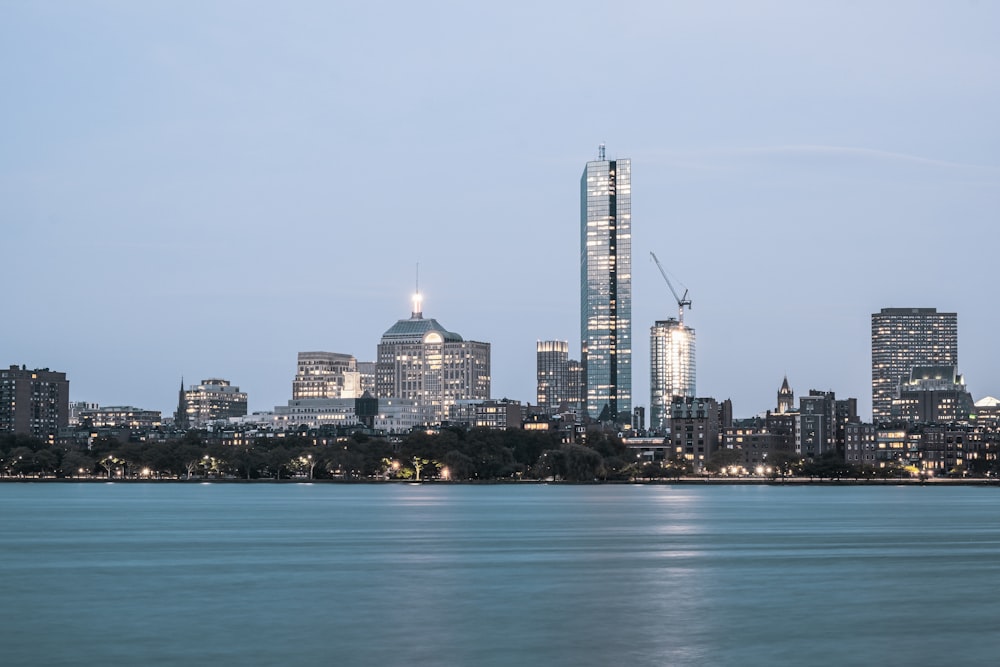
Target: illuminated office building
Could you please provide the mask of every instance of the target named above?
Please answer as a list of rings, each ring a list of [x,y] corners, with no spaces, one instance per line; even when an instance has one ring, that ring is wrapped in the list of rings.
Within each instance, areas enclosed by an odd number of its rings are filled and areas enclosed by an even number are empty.
[[[872,314],[872,399],[873,423],[887,422],[891,417],[892,400],[897,397],[901,383],[909,379],[911,371],[918,366],[958,366],[957,313],[938,313],[935,308],[883,308],[881,312]]]
[[[297,373],[293,382],[292,400],[320,398],[329,399],[352,399],[362,396],[360,375],[355,357],[348,354],[318,351],[298,353]]]
[[[582,392],[581,369],[579,362],[568,357],[568,341],[551,340],[537,342],[536,351],[537,406],[549,414],[565,409],[579,413],[582,409],[581,396]]]
[[[603,144],[597,160],[588,162],[581,178],[581,358],[585,379],[585,412],[592,418],[618,419],[621,414],[625,420],[631,419],[631,268],[630,159],[606,160]]]
[[[968,422],[975,409],[975,405],[971,396],[967,390],[964,378],[954,366],[917,366],[912,369],[909,377],[900,384],[897,394],[891,402],[890,413],[893,422],[904,422],[915,424]]]
[[[439,423],[446,420],[450,409],[457,401],[469,399],[488,399],[490,391],[490,343],[463,340],[459,334],[447,330],[434,319],[423,319],[419,295],[415,295],[411,318],[399,320],[384,333],[377,349],[376,374],[376,388],[378,397],[411,400],[416,403],[423,423]]]
[[[211,421],[227,419],[246,416],[248,409],[248,398],[246,392],[241,392],[238,386],[234,386],[227,380],[216,378],[204,379],[201,384],[192,386],[184,393],[184,404],[186,408],[187,423],[188,427],[201,428]]]
[[[650,330],[650,429],[661,432],[666,428],[670,415],[671,403],[674,397],[696,397],[695,376],[695,334],[694,330],[675,319],[657,320]]]
[[[82,411],[79,416],[79,423],[89,428],[125,428],[137,431],[146,431],[161,427],[162,423],[162,413],[157,410],[142,409],[131,406],[97,406],[93,408]]]

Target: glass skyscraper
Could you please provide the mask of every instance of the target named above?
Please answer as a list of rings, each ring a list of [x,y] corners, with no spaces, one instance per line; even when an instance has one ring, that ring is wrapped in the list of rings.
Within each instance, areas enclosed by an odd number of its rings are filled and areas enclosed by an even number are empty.
[[[891,419],[891,403],[898,394],[901,381],[909,379],[911,371],[918,366],[958,366],[957,313],[938,313],[935,308],[884,308],[878,313],[872,314],[872,393],[873,422],[877,423]]]
[[[695,331],[676,319],[671,318],[667,320],[657,320],[650,330],[651,351],[650,362],[650,428],[655,431],[662,431],[666,428],[670,413],[671,400],[676,396],[687,397],[696,397],[695,374]]]
[[[630,159],[606,160],[603,144],[597,160],[588,162],[581,178],[581,362],[584,368],[586,392],[584,397],[586,413],[592,418],[631,419],[631,270]]]

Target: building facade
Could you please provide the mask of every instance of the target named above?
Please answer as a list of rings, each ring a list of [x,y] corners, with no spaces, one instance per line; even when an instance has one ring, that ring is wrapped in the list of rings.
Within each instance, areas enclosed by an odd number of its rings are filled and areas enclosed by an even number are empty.
[[[692,397],[696,396],[695,375],[695,333],[693,329],[673,318],[655,322],[650,331],[650,429],[657,432],[663,432],[666,428],[670,415],[670,406],[674,397]]]
[[[463,340],[459,334],[447,330],[434,319],[423,319],[418,295],[414,301],[414,308],[409,319],[399,320],[383,334],[377,349],[376,374],[376,390],[378,398],[392,398],[414,401],[418,408],[422,423],[437,424],[448,419],[450,407],[460,400],[487,400],[490,392],[490,343]]]
[[[724,429],[732,426],[732,404],[729,399],[719,402],[712,398],[700,397],[675,397],[671,403],[670,422],[670,455],[684,458],[691,463],[696,472],[703,470],[706,462],[713,452],[719,447]]]
[[[201,384],[192,386],[184,392],[184,403],[187,420],[187,427],[201,428],[211,421],[228,419],[247,415],[248,407],[248,398],[246,393],[241,391],[238,386],[233,386],[228,380],[217,378],[204,379]]]
[[[355,357],[347,354],[320,351],[298,352],[297,372],[293,384],[292,400],[321,398],[330,399],[352,399],[362,396],[361,378]]]
[[[129,406],[98,406],[91,409],[81,411],[79,418],[79,424],[88,428],[111,428],[128,429],[132,431],[145,431],[162,427],[162,413],[157,410],[150,410]]]
[[[798,412],[793,413],[795,422],[794,432],[796,453],[804,458],[816,459],[831,451],[843,456],[845,451],[845,430],[848,424],[858,423],[860,420],[857,414],[857,402],[855,398],[837,399],[835,393],[831,391],[810,390],[808,396],[801,397]]]
[[[916,366],[911,371],[908,378],[901,383],[896,396],[891,402],[890,414],[892,421],[899,421],[913,424],[969,422],[974,410],[974,403],[970,394],[967,390],[964,379],[954,366]]]
[[[630,159],[606,160],[603,144],[597,160],[588,162],[581,178],[581,233],[580,254],[581,320],[581,363],[584,369],[586,391],[584,398],[586,414],[593,419],[607,418],[628,421],[631,416],[632,401],[631,272],[631,210]]]
[[[564,409],[575,412],[582,412],[582,394],[581,367],[579,362],[569,358],[568,341],[550,340],[551,341],[537,341],[536,355],[537,405],[550,415]]]
[[[935,308],[884,308],[878,313],[872,314],[872,400],[873,420],[876,424],[890,420],[892,399],[896,397],[900,383],[908,378],[912,369],[917,366],[958,366],[957,313],[938,313]]]
[[[374,396],[376,393],[376,362],[372,361],[357,361],[357,370],[359,374],[360,386],[360,395],[363,396],[366,392]]]
[[[30,370],[25,366],[10,365],[9,369],[0,371],[0,432],[9,432],[52,440],[69,422],[69,383],[64,372],[51,371],[47,368]]]

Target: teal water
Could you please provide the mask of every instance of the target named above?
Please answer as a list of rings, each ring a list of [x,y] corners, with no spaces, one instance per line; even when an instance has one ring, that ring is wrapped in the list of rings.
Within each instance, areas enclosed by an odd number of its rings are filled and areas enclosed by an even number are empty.
[[[666,486],[226,484],[1,484],[0,494],[0,664],[7,665],[894,665],[994,665],[1000,657],[1000,489],[964,487]]]

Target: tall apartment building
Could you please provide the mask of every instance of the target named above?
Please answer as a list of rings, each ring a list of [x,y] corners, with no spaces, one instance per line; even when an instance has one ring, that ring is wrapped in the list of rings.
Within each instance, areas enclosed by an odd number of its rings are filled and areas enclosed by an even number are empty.
[[[631,172],[629,159],[608,160],[601,144],[598,159],[587,163],[581,179],[581,222],[580,265],[581,311],[580,316],[581,356],[586,386],[584,400],[586,414],[593,419],[605,418],[628,423],[631,418],[632,399],[631,274]]]
[[[891,405],[898,392],[900,383],[908,378],[912,369],[918,366],[958,366],[957,313],[938,313],[935,308],[884,308],[878,313],[872,314],[872,391],[873,423],[887,422],[891,417]]]
[[[54,437],[60,428],[68,426],[69,421],[69,383],[64,372],[54,372],[47,368],[30,370],[23,366],[11,365],[8,369],[0,371],[0,432],[11,432],[46,439]]]
[[[355,357],[347,354],[320,351],[298,352],[297,372],[293,382],[292,400],[317,398],[342,399],[352,399],[362,396],[362,381]]]
[[[670,414],[670,405],[674,397],[692,397],[696,396],[695,375],[695,333],[693,329],[674,318],[656,321],[650,331],[650,430],[662,432],[666,429]]]
[[[702,470],[707,460],[721,443],[723,430],[732,426],[732,404],[729,399],[719,402],[712,398],[700,397],[675,397],[671,403],[670,420],[670,456],[681,456],[690,462],[696,471]]]
[[[463,340],[459,334],[447,330],[434,319],[423,319],[419,295],[415,295],[411,318],[399,320],[383,334],[377,349],[376,374],[376,390],[379,398],[392,398],[416,401],[423,423],[439,423],[446,420],[450,409],[457,401],[471,399],[488,399],[490,391],[490,343]]]
[[[577,413],[582,412],[582,369],[579,362],[569,358],[568,341],[551,340],[537,342],[536,353],[537,405],[548,414],[553,414],[563,407]]]
[[[846,431],[848,424],[860,423],[857,413],[857,402],[855,398],[837,399],[834,392],[810,390],[808,396],[801,397],[798,413],[794,413],[795,425],[794,433],[796,453],[806,458],[818,458],[829,452],[844,454]]]
[[[189,427],[201,428],[211,421],[246,416],[248,408],[248,398],[246,392],[241,392],[238,386],[233,386],[228,380],[216,378],[204,379],[201,384],[192,386],[184,393],[184,403],[186,411],[187,423]]]

